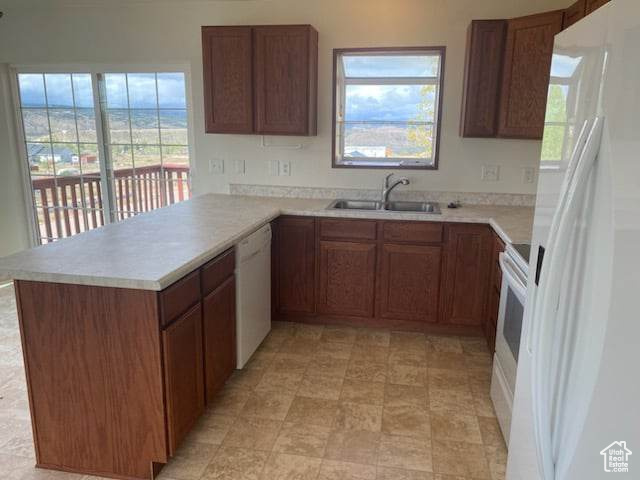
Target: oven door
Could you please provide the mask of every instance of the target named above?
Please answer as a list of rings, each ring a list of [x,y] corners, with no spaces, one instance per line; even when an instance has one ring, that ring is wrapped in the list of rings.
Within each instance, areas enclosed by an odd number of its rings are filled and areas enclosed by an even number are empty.
[[[524,308],[526,296],[526,278],[509,255],[504,252],[500,254],[499,260],[502,271],[502,281],[496,338],[496,356],[502,369],[507,384],[512,395],[515,387],[517,364],[519,352]]]

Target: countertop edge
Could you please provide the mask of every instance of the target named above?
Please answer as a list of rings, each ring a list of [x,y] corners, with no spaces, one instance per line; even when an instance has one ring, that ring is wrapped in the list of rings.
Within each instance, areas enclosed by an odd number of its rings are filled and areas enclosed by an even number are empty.
[[[0,280],[8,280],[36,281],[101,287],[160,291],[164,289],[225,251],[262,226],[283,215],[292,216],[371,219],[376,220],[441,222],[448,223],[466,223],[487,224],[506,243],[513,243],[512,239],[500,225],[499,221],[490,216],[463,213],[458,216],[443,218],[438,215],[431,215],[407,213],[398,213],[359,211],[338,211],[316,208],[279,207],[263,217],[231,235],[227,238],[188,261],[169,273],[157,279],[110,276],[96,276],[77,273],[51,272],[37,271],[37,269],[21,270],[14,268],[0,268]]]

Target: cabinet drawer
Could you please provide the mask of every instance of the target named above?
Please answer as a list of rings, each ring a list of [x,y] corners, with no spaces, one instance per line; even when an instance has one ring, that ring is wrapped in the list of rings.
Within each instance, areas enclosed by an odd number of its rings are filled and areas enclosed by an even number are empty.
[[[368,240],[376,240],[376,221],[372,220],[353,220],[331,219],[320,219],[320,235],[322,238],[345,239]]]
[[[442,242],[443,232],[443,226],[439,223],[417,222],[409,222],[396,221],[392,222],[384,222],[383,229],[383,238],[385,242],[389,242],[396,243],[400,242],[413,243],[438,243]]]
[[[200,271],[195,271],[168,287],[159,293],[161,318],[161,323],[163,326],[167,325],[183,313],[200,300]]]
[[[201,272],[202,295],[205,296],[214,290],[226,280],[230,276],[234,273],[235,265],[235,250],[232,248],[212,260],[203,266]]]

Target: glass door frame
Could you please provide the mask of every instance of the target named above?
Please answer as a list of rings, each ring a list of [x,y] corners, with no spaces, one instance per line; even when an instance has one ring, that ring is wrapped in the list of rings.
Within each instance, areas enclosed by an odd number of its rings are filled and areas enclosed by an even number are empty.
[[[143,73],[168,72],[183,73],[185,77],[185,95],[187,115],[187,132],[189,160],[189,170],[195,172],[194,151],[194,127],[190,63],[152,64],[92,64],[72,63],[70,64],[18,64],[9,66],[10,90],[13,104],[16,145],[19,156],[25,207],[25,212],[29,217],[28,228],[30,248],[41,245],[34,194],[31,175],[28,167],[29,163],[21,112],[22,108],[17,74],[61,74],[82,73],[91,75],[92,90],[98,148],[100,159],[100,174],[103,226],[117,222],[114,195],[113,169],[110,155],[108,155],[104,135],[106,108],[97,75],[112,73]],[[189,187],[193,195],[193,184],[191,180]]]

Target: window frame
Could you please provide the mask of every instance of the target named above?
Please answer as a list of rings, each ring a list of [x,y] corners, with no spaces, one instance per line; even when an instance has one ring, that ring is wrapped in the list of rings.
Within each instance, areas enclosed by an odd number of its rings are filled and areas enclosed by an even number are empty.
[[[106,151],[106,145],[103,133],[105,128],[98,81],[98,75],[112,73],[183,73],[185,78],[185,96],[187,115],[187,146],[190,162],[191,180],[196,169],[195,154],[194,110],[192,102],[191,65],[184,63],[104,63],[61,63],[57,64],[12,64],[8,66],[9,86],[13,109],[13,126],[15,130],[15,145],[19,159],[23,194],[28,222],[28,239],[31,248],[42,245],[42,237],[38,234],[37,217],[30,171],[28,167],[28,161],[22,115],[18,79],[18,74],[59,74],[82,73],[91,75],[98,147],[99,156],[104,159],[100,167],[104,226],[118,221],[113,216],[115,212],[115,199],[111,198],[112,193],[106,182],[112,166],[110,158]],[[194,188],[194,182],[190,181],[189,187],[193,198],[197,194]]]
[[[332,168],[379,169],[428,170],[438,170],[439,166],[440,137],[441,129],[446,51],[446,46],[413,46],[409,47],[377,47],[337,48],[333,49],[332,96]],[[403,165],[396,162],[389,162],[378,164],[354,164],[344,163],[344,155],[339,160],[338,155],[341,147],[337,143],[338,88],[340,88],[344,99],[344,93],[347,82],[343,82],[339,86],[338,77],[339,60],[342,55],[351,53],[362,54],[368,53],[386,55],[415,55],[421,53],[436,53],[440,56],[439,75],[434,83],[437,90],[433,126],[435,130],[434,137],[434,152],[432,164],[411,164]],[[368,77],[362,80],[362,84],[367,83],[376,85],[397,84],[397,79],[409,80],[413,84],[425,84],[424,79],[431,79],[435,77]],[[405,160],[413,161],[416,159],[410,158],[405,159],[398,157],[398,162]]]

